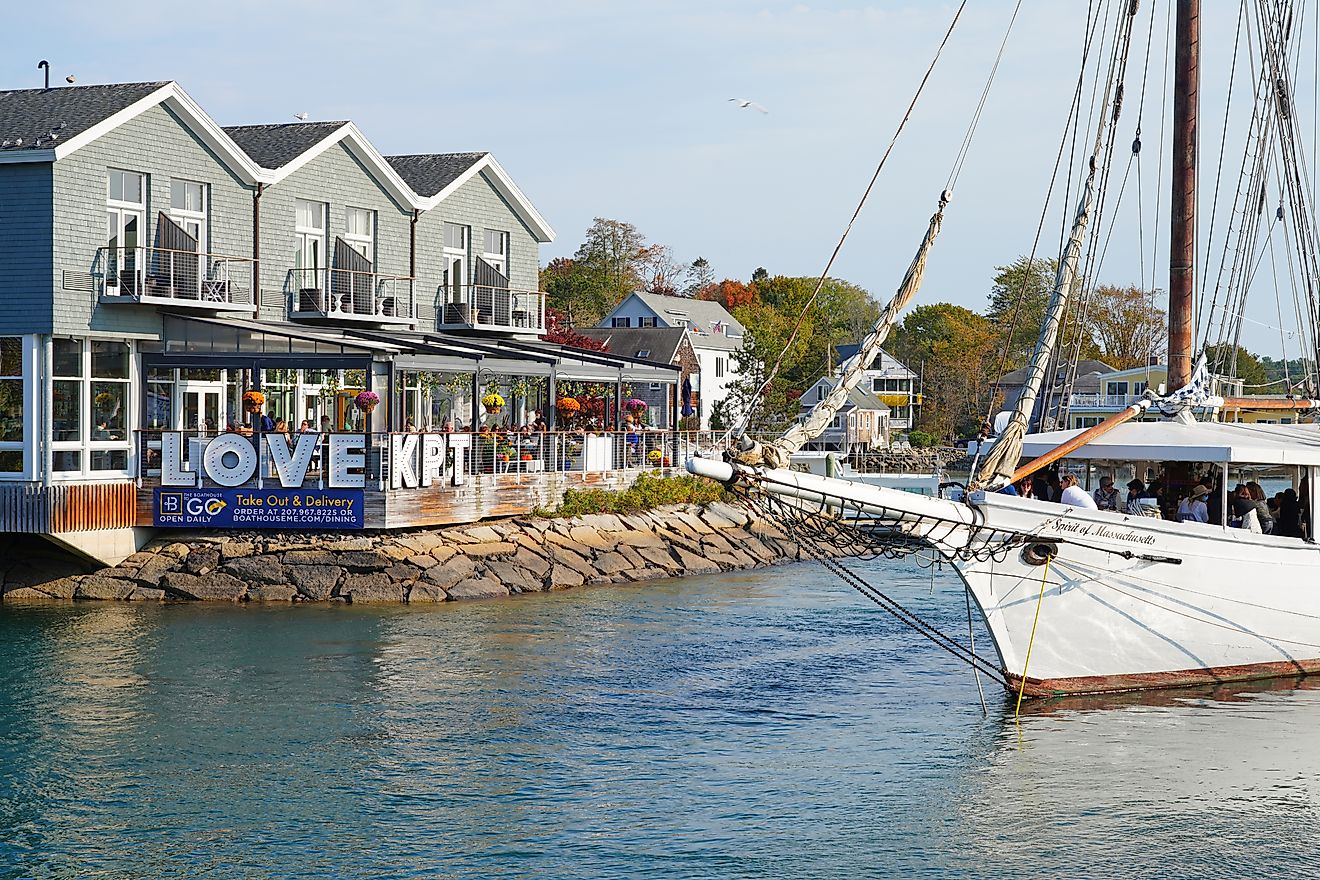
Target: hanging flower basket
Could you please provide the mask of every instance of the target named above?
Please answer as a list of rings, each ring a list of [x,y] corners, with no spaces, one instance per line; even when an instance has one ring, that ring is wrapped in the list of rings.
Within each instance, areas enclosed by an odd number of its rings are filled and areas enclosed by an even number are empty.
[[[648,407],[647,402],[634,398],[625,402],[624,407],[629,413],[639,414],[645,411]]]
[[[244,411],[250,414],[254,414],[259,412],[265,404],[265,396],[261,391],[251,390],[244,393],[242,397]]]
[[[369,414],[374,410],[379,403],[380,399],[378,394],[372,391],[362,391],[354,397],[354,402],[358,409],[363,412]]]
[[[481,402],[486,411],[492,414],[499,413],[505,404],[505,399],[499,394],[495,392],[490,392],[481,398]]]
[[[561,397],[556,402],[556,410],[563,418],[570,419],[575,416],[580,412],[582,407],[578,400],[572,397]]]

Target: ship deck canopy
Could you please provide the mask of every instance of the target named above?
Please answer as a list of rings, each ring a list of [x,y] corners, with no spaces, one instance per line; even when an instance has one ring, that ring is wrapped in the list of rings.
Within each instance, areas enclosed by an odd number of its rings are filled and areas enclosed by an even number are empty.
[[[1122,424],[1069,454],[1067,458],[1094,461],[1145,461],[1224,462],[1305,466],[1320,466],[1320,424],[1203,423],[1185,424],[1174,421],[1155,422],[1131,422]],[[1024,438],[1023,454],[1027,459],[1043,455],[1082,433],[1081,429],[1031,434]]]

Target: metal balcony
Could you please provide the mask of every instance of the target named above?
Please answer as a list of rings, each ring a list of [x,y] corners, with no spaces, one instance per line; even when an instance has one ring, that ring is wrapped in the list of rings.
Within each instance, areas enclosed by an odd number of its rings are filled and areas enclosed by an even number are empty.
[[[412,277],[332,268],[290,270],[291,316],[295,320],[350,322],[378,325],[410,326],[416,323],[416,307]]]
[[[98,250],[93,275],[101,302],[164,305],[210,311],[254,312],[253,281],[254,261],[250,258],[149,247],[103,247]]]
[[[465,329],[541,335],[545,332],[545,294],[539,291],[477,285],[470,285],[442,291],[442,302],[438,311],[439,330],[459,330]]]

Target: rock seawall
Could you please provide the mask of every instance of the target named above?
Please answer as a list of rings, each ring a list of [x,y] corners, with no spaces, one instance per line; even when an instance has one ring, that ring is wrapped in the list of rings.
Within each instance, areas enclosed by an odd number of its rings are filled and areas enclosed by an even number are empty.
[[[730,504],[718,503],[706,507],[682,506],[629,515],[602,514],[562,519],[519,518],[442,529],[366,534],[359,536],[243,532],[216,534],[174,532],[157,540],[115,567],[38,583],[5,580],[4,599],[113,599],[120,600],[321,601],[361,603],[437,602],[498,596],[750,568],[799,560],[807,552],[779,527]]]

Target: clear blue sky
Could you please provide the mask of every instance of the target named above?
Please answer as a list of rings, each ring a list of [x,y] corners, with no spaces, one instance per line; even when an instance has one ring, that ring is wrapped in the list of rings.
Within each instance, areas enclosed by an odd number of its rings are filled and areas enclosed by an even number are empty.
[[[775,274],[812,275],[819,273],[957,5],[949,2],[791,3],[769,2],[523,2],[257,3],[243,1],[151,8],[88,2],[50,2],[10,7],[0,39],[0,87],[39,86],[38,59],[51,59],[56,82],[72,72],[82,83],[175,79],[221,124],[289,121],[303,110],[314,120],[352,118],[383,153],[491,150],[559,233],[541,260],[572,253],[595,215],[626,220],[685,262],[704,255],[720,275],[745,279],[760,265]],[[1080,56],[1083,2],[1026,2],[929,270],[924,298],[982,308],[994,268],[1029,251]],[[1010,14],[1013,3],[973,0],[834,272],[886,298],[899,281],[932,210]],[[1166,242],[1165,220],[1154,220],[1166,2],[1158,7],[1144,123],[1144,224],[1138,225],[1135,177],[1124,198],[1101,279],[1122,284],[1142,281],[1138,242],[1145,240],[1145,282],[1167,287],[1167,250],[1151,259],[1153,235]],[[1203,156],[1215,160],[1236,3],[1206,3]],[[1278,353],[1278,333],[1253,325],[1248,342],[1267,353]],[[753,98],[771,111],[766,115],[727,103],[730,96]],[[1044,253],[1058,250],[1058,210],[1054,210]],[[1129,91],[1126,132],[1135,128],[1137,95]],[[1149,6],[1144,2],[1138,43],[1144,42]],[[1133,50],[1135,71],[1145,62],[1144,44]],[[1272,294],[1261,323],[1274,323]]]

